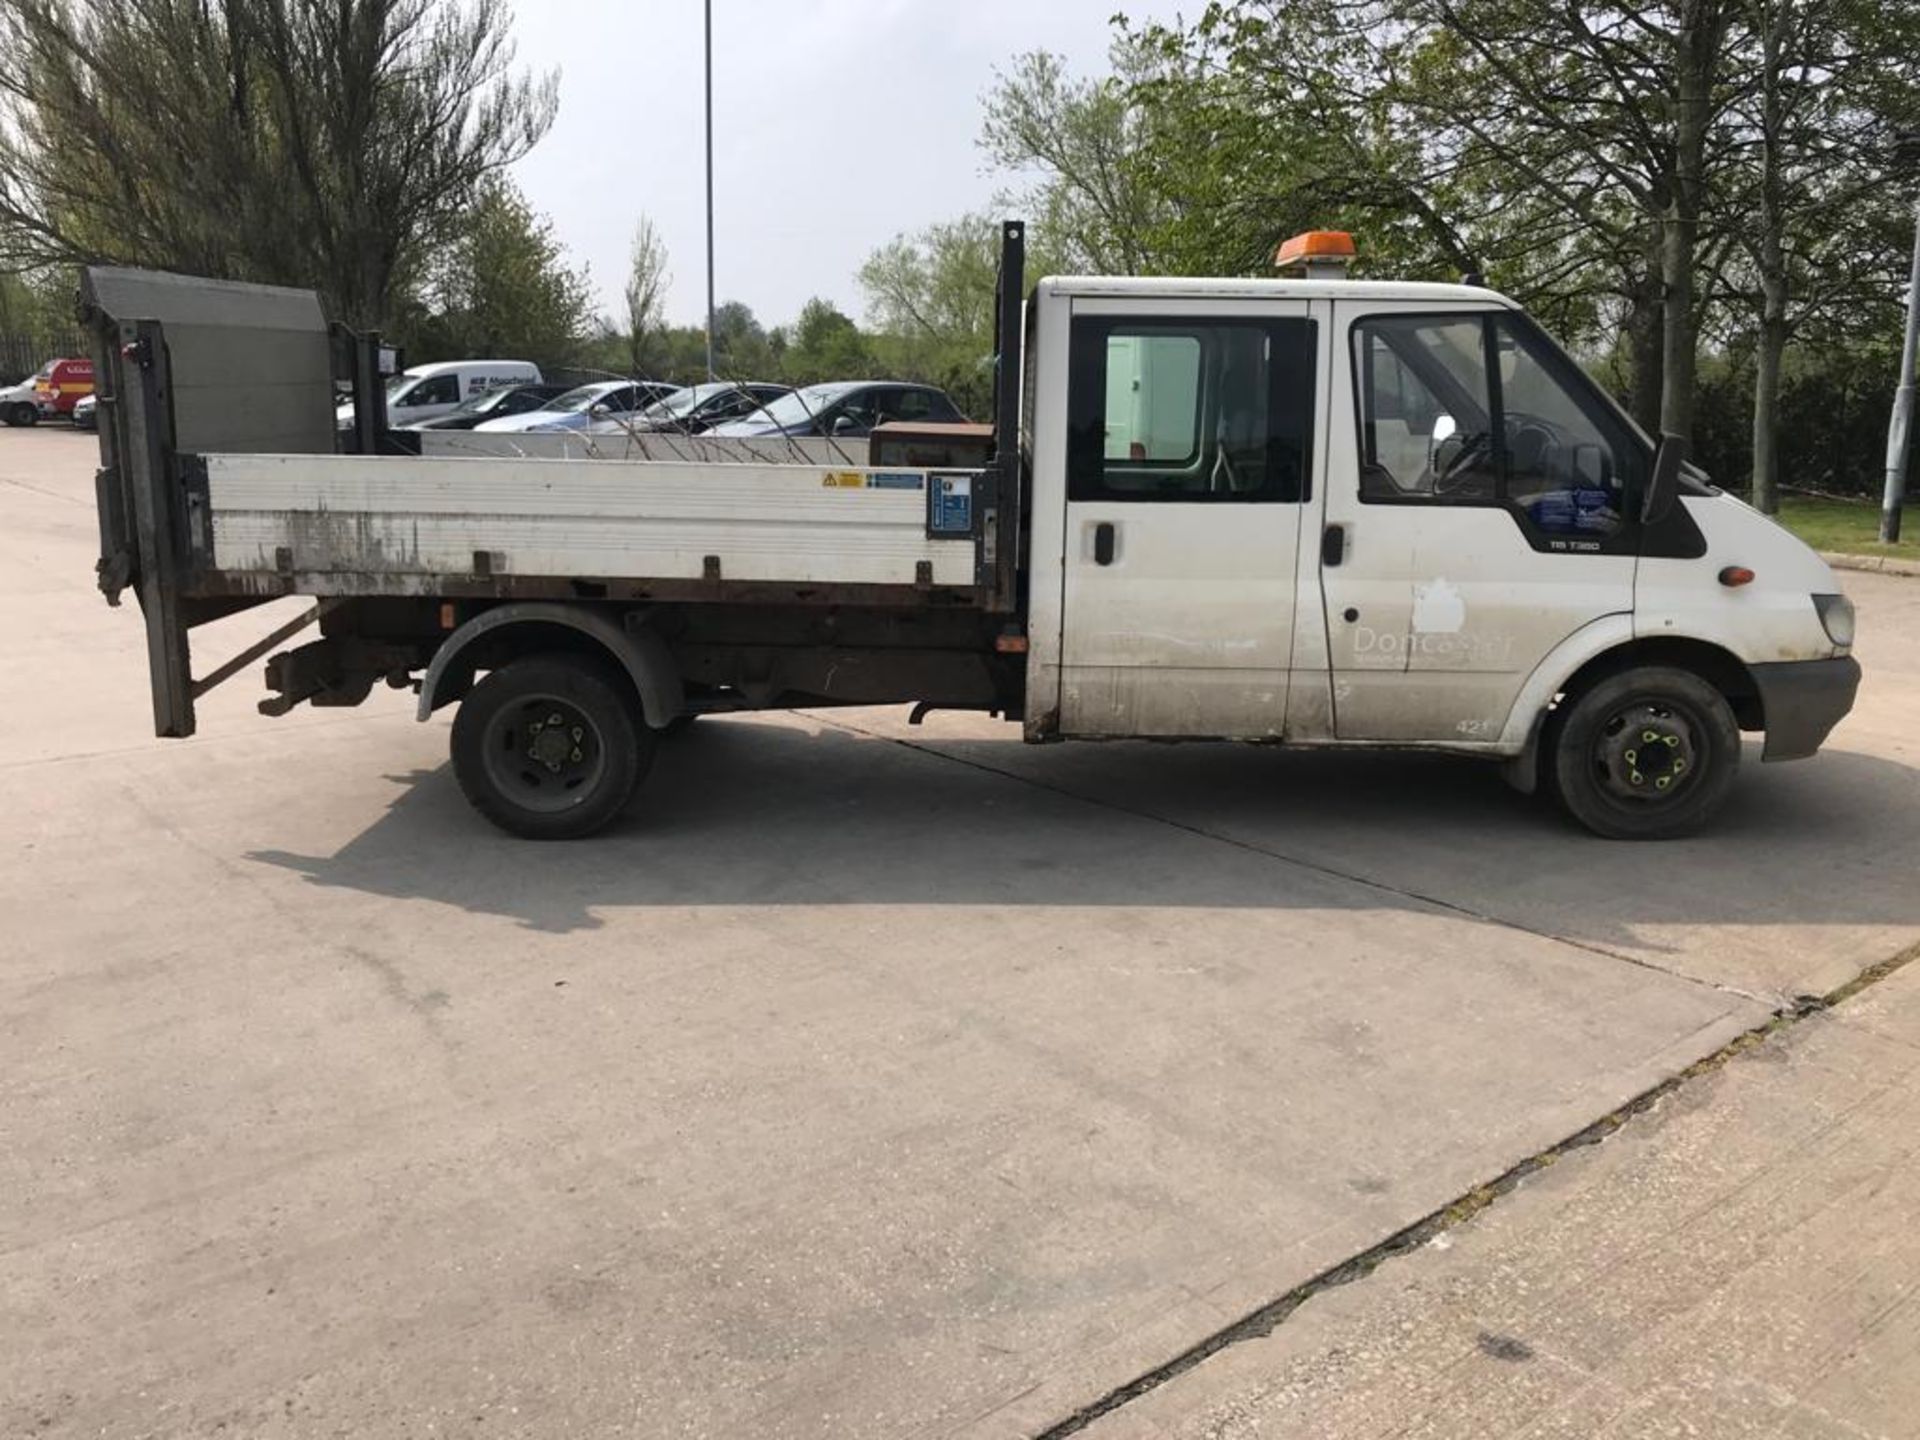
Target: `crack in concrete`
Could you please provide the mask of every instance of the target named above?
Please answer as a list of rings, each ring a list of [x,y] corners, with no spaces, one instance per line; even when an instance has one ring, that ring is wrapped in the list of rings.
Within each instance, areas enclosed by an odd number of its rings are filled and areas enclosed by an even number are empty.
[[[92,499],[68,495],[44,488],[16,478],[7,476],[0,476],[0,483],[33,494],[70,504],[77,507],[91,510],[95,509],[95,503]]]
[[[1368,1277],[1383,1264],[1412,1252],[1478,1216],[1534,1174],[1573,1152],[1602,1142],[1684,1086],[1812,1016],[1831,1010],[1920,958],[1920,943],[1863,970],[1857,977],[1821,996],[1797,995],[1782,1007],[1777,998],[1706,982],[1628,954],[1481,913],[1458,903],[1353,873],[1140,808],[1107,800],[815,712],[808,717],[842,731],[891,743],[1089,805],[1147,820],[1312,872],[1619,961],[1681,981],[1770,1006],[1769,1017],[1710,1054],[1549,1147],[1535,1153],[1367,1249],[1305,1281],[1145,1373],[1103,1395],[1033,1436],[1033,1440],[1063,1440],[1232,1346],[1268,1336],[1314,1295]]]
[[[1374,1246],[1326,1270],[1127,1383],[1117,1387],[1034,1436],[1032,1440],[1065,1440],[1104,1416],[1193,1369],[1212,1356],[1232,1346],[1268,1336],[1314,1295],[1366,1278],[1383,1265],[1474,1219],[1534,1174],[1575,1151],[1601,1143],[1687,1085],[1811,1017],[1830,1011],[1920,959],[1919,943],[1867,969],[1852,980],[1820,997],[1802,997],[1710,1054],[1548,1148],[1530,1155],[1493,1179],[1461,1195]]]

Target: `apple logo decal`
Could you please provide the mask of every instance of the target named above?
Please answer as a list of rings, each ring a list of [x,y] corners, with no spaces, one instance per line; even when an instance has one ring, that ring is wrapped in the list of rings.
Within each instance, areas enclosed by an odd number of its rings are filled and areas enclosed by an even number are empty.
[[[1466,604],[1458,589],[1443,577],[1437,577],[1429,584],[1415,587],[1411,629],[1416,633],[1435,634],[1455,634],[1463,629],[1466,618]]]

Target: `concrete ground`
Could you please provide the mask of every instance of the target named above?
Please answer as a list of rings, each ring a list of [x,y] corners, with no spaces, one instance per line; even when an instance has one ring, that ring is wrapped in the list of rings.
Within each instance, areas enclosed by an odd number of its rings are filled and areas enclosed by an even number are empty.
[[[1920,1434],[1920,963],[1911,964],[1876,987],[1775,1035],[1680,1088],[1603,1145],[1575,1150],[1530,1177],[1514,1195],[1357,1283],[1315,1295],[1269,1335],[1232,1346],[1084,1428],[1084,1440],[1269,1440],[1273,1437],[1457,1436],[1584,1440],[1695,1436],[1781,1440],[1850,1440]]]
[[[1021,748],[1006,728],[951,715],[910,731],[894,711],[706,722],[667,751],[632,817],[600,841],[552,848],[512,843],[471,817],[447,772],[445,722],[414,725],[407,696],[264,721],[244,679],[206,700],[195,740],[152,740],[139,618],[93,593],[92,442],[54,428],[0,432],[0,654],[17,683],[0,722],[8,796],[0,887],[0,1434],[1008,1436],[1044,1433],[1716,1051],[1798,995],[1825,993],[1920,937],[1911,852],[1920,768],[1908,722],[1920,700],[1920,587],[1888,576],[1848,577],[1862,608],[1863,701],[1817,762],[1750,769],[1714,835],[1655,848],[1596,843],[1475,766],[1439,760],[1137,746]],[[255,613],[196,634],[202,670],[270,624]]]

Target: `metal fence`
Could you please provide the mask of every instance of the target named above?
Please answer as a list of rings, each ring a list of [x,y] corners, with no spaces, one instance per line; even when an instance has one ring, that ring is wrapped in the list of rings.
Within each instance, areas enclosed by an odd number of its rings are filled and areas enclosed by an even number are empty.
[[[61,358],[79,358],[91,354],[86,341],[78,330],[32,334],[0,332],[0,384],[12,384],[34,373],[50,360]]]

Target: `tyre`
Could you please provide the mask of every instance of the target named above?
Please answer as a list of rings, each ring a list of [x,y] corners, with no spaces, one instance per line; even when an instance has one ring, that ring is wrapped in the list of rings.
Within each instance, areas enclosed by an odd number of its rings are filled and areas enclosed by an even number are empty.
[[[1691,833],[1706,824],[1726,801],[1740,764],[1740,733],[1727,702],[1715,687],[1689,671],[1668,667],[1644,667],[1607,677],[1565,704],[1564,714],[1556,716],[1551,762],[1553,788],[1565,810],[1595,834],[1615,839],[1664,839]]]
[[[528,839],[574,839],[595,833],[616,818],[626,806],[651,763],[655,735],[637,720],[621,679],[607,667],[571,655],[523,658],[489,674],[463,699],[452,729],[451,750],[456,778],[471,804],[487,819],[507,832]]]
[[[7,407],[4,416],[5,423],[10,426],[19,427],[30,427],[37,423],[38,415],[36,407],[30,403],[20,402]]]

